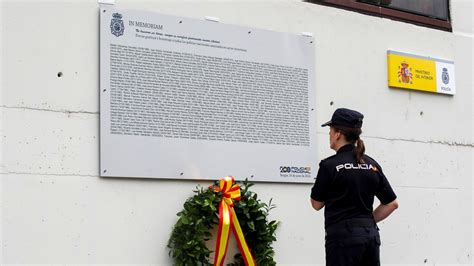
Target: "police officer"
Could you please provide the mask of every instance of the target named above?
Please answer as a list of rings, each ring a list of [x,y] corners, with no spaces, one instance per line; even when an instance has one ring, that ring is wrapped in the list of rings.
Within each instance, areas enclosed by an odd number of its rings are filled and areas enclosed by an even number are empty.
[[[330,148],[336,151],[336,154],[321,161],[319,165],[319,170],[311,194],[311,202],[314,209],[319,210],[324,207],[326,238],[325,246],[326,252],[326,265],[342,265],[346,266],[355,265],[380,265],[379,253],[380,237],[376,223],[388,217],[398,206],[397,198],[379,164],[372,158],[364,154],[365,150],[364,143],[360,138],[363,115],[356,111],[344,108],[338,108],[334,113],[330,121],[321,126],[330,126],[329,136]],[[381,203],[374,211],[373,209],[374,196],[378,198]]]

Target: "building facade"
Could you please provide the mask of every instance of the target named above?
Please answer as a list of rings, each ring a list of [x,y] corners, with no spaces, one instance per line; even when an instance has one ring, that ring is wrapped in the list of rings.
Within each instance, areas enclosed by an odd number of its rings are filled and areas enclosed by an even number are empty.
[[[200,19],[209,16],[220,17],[220,23],[224,23],[290,33],[311,32],[315,39],[316,102],[318,123],[327,121],[337,107],[346,107],[358,110],[365,115],[363,137],[367,153],[379,161],[399,198],[400,208],[380,225],[382,239],[381,254],[383,265],[434,264],[472,265],[473,227],[473,108],[473,2],[468,0],[451,0],[449,4],[449,23],[430,25],[401,21],[392,14],[367,14],[368,10],[293,0],[273,1],[116,1],[117,8],[129,8]],[[99,178],[99,4],[94,1],[25,2],[3,1],[1,7],[2,20],[1,25],[2,64],[1,79],[1,169],[2,264],[80,264],[142,264],[171,265],[166,244],[183,203],[197,185],[209,186],[207,181],[117,179]],[[275,259],[279,265],[311,265],[324,264],[324,213],[312,210],[309,199],[311,184],[258,183],[253,187],[261,199],[267,201],[271,198],[278,208],[271,211],[270,218],[281,221],[274,246],[276,251]],[[387,81],[387,50],[455,61],[456,92],[454,96],[389,88]],[[319,158],[330,156],[327,128],[318,128]]]

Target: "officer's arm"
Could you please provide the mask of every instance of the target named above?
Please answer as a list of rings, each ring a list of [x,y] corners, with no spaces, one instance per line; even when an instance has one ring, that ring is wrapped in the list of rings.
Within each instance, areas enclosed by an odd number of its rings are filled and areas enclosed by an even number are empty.
[[[323,202],[317,201],[313,199],[311,199],[311,203],[313,208],[318,211],[324,207],[325,203]]]
[[[396,199],[391,202],[387,204],[380,204],[373,212],[374,219],[376,223],[377,223],[388,217],[394,210],[398,208],[399,204],[397,199]]]
[[[325,204],[325,200],[327,199],[327,194],[329,190],[330,186],[330,174],[327,169],[323,163],[324,160],[320,162],[319,167],[318,173],[316,178],[315,183],[311,191],[311,197],[310,195],[311,203],[312,207],[316,210],[318,211],[323,208]]]

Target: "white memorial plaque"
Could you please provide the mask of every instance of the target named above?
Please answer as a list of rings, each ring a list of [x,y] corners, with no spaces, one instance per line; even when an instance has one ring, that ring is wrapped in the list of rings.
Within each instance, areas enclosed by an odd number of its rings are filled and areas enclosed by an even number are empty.
[[[116,9],[112,6],[103,6],[100,11],[100,160],[101,176],[120,177],[190,179],[216,179],[230,174],[239,180],[312,183],[316,174],[318,160],[317,156],[315,112],[314,42],[312,37],[223,24],[210,21],[171,16],[148,12]]]

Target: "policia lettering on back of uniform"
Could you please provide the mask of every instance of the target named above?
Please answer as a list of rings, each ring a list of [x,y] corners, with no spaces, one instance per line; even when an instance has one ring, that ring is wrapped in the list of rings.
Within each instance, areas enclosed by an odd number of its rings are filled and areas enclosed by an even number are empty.
[[[334,113],[330,121],[321,126],[330,126],[329,138],[330,148],[336,151],[336,154],[321,161],[319,165],[319,170],[311,194],[311,202],[314,209],[319,210],[324,207],[326,237],[325,241],[326,257],[326,265],[342,265],[346,266],[355,265],[380,265],[379,253],[380,237],[376,223],[388,217],[398,206],[397,197],[384,174],[380,165],[372,158],[364,154],[365,150],[364,143],[360,138],[363,115],[356,111],[344,108],[339,108]],[[374,196],[378,198],[381,204],[373,211]]]

